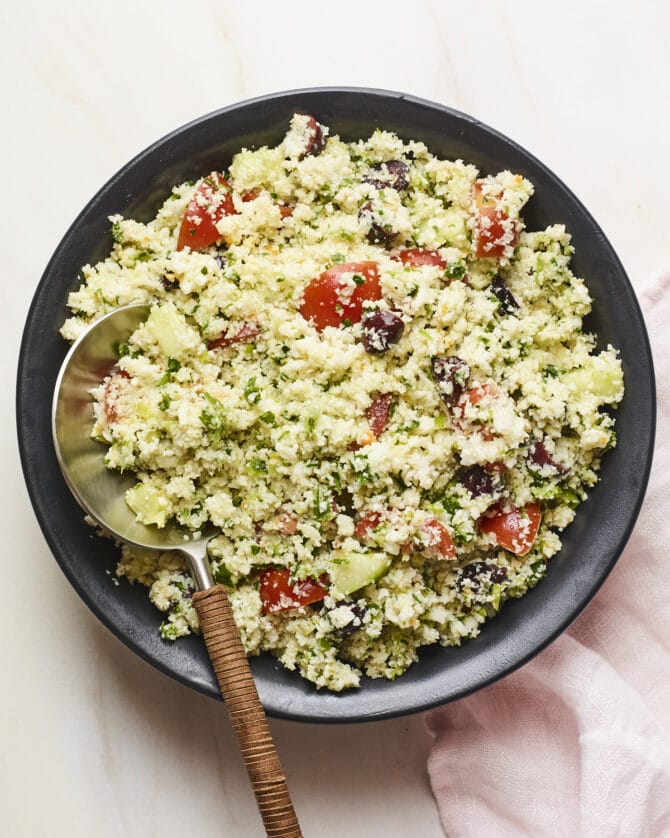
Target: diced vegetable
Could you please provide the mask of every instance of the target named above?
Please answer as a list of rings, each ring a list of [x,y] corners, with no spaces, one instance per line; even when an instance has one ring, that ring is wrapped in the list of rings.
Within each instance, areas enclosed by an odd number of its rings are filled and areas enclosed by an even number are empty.
[[[476,258],[492,258],[499,259],[505,255],[507,247],[514,247],[518,239],[519,231],[518,225],[510,219],[508,214],[499,202],[501,195],[495,196],[483,193],[484,180],[476,180],[474,188],[476,215],[474,237],[474,249]]]
[[[568,471],[565,466],[555,460],[549,453],[543,441],[537,441],[532,446],[529,453],[531,462],[540,468],[549,467],[558,474],[564,474]]]
[[[364,543],[371,535],[374,530],[380,523],[383,517],[381,513],[377,512],[373,512],[365,515],[355,524],[354,533],[355,538]]]
[[[158,345],[163,354],[169,357],[180,359],[197,350],[200,345],[200,338],[198,334],[187,322],[185,317],[176,308],[173,303],[165,303],[152,309],[145,325],[146,332]]]
[[[427,265],[439,267],[443,269],[446,268],[446,262],[438,251],[420,248],[407,248],[400,251],[391,258],[401,262],[405,265],[411,267],[419,267]]]
[[[361,208],[358,215],[359,220],[367,230],[366,238],[372,244],[389,246],[398,233],[384,216],[383,210],[372,201],[368,201]]]
[[[338,264],[327,270],[310,282],[304,290],[302,303],[299,310],[304,319],[312,321],[317,330],[321,331],[328,326],[338,327],[346,321],[353,324],[361,321],[364,301],[375,301],[382,297],[377,263],[372,261]],[[349,282],[342,278],[346,275],[349,277]]]
[[[409,169],[408,164],[401,160],[390,160],[375,164],[372,168],[372,175],[364,178],[364,181],[371,184],[379,189],[391,188],[399,191],[406,189],[409,183],[408,173]]]
[[[479,520],[479,527],[481,532],[494,535],[497,545],[519,556],[524,556],[529,552],[533,545],[537,536],[541,520],[541,509],[538,503],[533,502],[520,509],[516,507],[497,504],[487,511]]]
[[[283,569],[269,568],[261,572],[259,591],[264,614],[270,614],[294,609],[323,600],[327,592],[327,588],[318,581],[309,578],[291,582],[289,569]]]
[[[445,357],[433,357],[431,364],[431,371],[439,393],[446,406],[454,406],[460,399],[469,381],[470,373],[470,368],[467,362],[457,356],[449,356]]]
[[[509,314],[519,309],[520,307],[516,299],[503,279],[497,273],[491,283],[490,289],[500,304],[499,311],[504,314]]]
[[[485,494],[494,494],[500,487],[501,483],[500,476],[494,468],[489,464],[484,465],[476,464],[462,471],[459,476],[459,481],[470,493],[474,497],[478,497]]]
[[[138,483],[126,492],[125,498],[127,504],[136,515],[138,520],[145,525],[155,525],[161,528],[166,525],[168,505],[167,500],[159,490],[150,484]]]
[[[456,558],[456,552],[454,543],[448,528],[436,519],[429,519],[423,526],[419,534],[418,543],[419,549],[424,555],[435,558],[452,560]]]
[[[492,440],[496,435],[494,429],[486,424],[473,422],[468,415],[468,408],[482,402],[486,405],[499,397],[499,392],[493,383],[485,382],[466,391],[462,394],[454,408],[453,414],[455,426],[466,433],[475,430],[486,440]]]
[[[393,394],[387,393],[379,393],[374,396],[372,401],[366,411],[366,417],[368,420],[372,434],[376,437],[380,436],[386,428],[389,420],[390,412],[393,399]]]
[[[367,315],[363,319],[362,340],[366,351],[370,354],[380,355],[386,352],[390,346],[399,342],[404,330],[404,323],[402,317],[394,311],[378,310]]]
[[[622,370],[614,352],[604,352],[599,355],[591,356],[586,359],[583,366],[579,369],[568,371],[561,378],[575,396],[580,396],[586,393],[590,393],[597,397],[599,404],[612,403],[618,402],[622,398],[624,384]]]
[[[306,138],[306,145],[303,157],[313,155],[318,155],[325,147],[326,141],[321,124],[311,115],[307,115]]]
[[[225,216],[236,213],[232,197],[232,191],[230,185],[220,173],[212,172],[209,176],[200,180],[197,185],[195,192],[188,205],[179,231],[177,251],[189,246],[192,250],[200,250],[217,242],[221,237],[215,225]]]
[[[386,553],[376,552],[359,553],[348,551],[334,551],[330,576],[337,595],[345,596],[362,588],[380,578],[387,572],[391,564],[391,559]]]

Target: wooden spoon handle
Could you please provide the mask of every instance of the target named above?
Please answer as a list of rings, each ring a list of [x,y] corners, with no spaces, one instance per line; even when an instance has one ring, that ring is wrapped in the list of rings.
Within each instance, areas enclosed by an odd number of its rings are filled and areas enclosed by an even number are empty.
[[[202,631],[217,680],[235,730],[267,835],[271,838],[303,838],[289,794],[284,773],[270,733],[266,718],[233,615],[226,589],[220,584],[195,593],[192,600],[199,617]]]

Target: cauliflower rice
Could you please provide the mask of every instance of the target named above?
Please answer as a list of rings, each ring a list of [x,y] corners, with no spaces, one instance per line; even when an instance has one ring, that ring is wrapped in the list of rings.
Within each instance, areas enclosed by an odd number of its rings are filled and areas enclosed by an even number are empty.
[[[393,679],[407,670],[423,644],[460,645],[511,597],[520,597],[541,579],[588,487],[595,485],[601,455],[616,442],[610,410],[623,397],[623,377],[616,349],[596,350],[596,338],[581,328],[592,302],[585,284],[570,271],[571,240],[563,225],[525,232],[521,211],[534,190],[529,180],[507,171],[485,176],[469,163],[438,159],[422,144],[379,129],[367,140],[345,143],[308,115],[295,115],[282,144],[237,153],[227,172],[177,186],[149,224],[112,216],[112,254],[99,264],[82,268],[82,286],[69,295],[70,316],[61,331],[71,341],[103,313],[133,302],[151,302],[151,316],[120,349],[117,369],[96,389],[94,436],[107,445],[107,466],[138,475],[126,499],[140,521],[162,527],[170,518],[197,532],[209,521],[221,531],[209,544],[213,577],[227,588],[248,655],[268,651],[317,686],[337,691],[359,686],[361,675]],[[193,581],[179,557],[123,546],[117,574],[147,585],[152,602],[166,615],[160,631],[167,641],[200,629],[191,601]]]

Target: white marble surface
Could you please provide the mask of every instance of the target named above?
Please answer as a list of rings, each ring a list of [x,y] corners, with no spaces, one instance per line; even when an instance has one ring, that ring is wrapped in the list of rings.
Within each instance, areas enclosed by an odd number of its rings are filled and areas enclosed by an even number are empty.
[[[103,628],[83,606],[54,563],[33,516],[19,467],[11,405],[20,334],[31,297],[49,256],[76,213],[107,178],[139,150],[174,127],[215,108],[264,92],[324,84],[372,86],[403,90],[462,109],[509,134],[551,166],[586,203],[610,237],[639,290],[670,262],[667,231],[667,168],[670,11],[659,2],[418,2],[395,12],[393,4],[287,2],[274,4],[194,0],[189,2],[3,2],[0,6],[0,57],[3,112],[2,311],[0,370],[8,388],[0,438],[3,468],[0,507],[4,538],[0,713],[0,806],[3,834],[10,836],[259,836],[263,833],[222,706],[175,684],[140,661]],[[272,722],[306,836],[442,836],[425,771],[429,740],[420,716],[362,726],[327,727]]]

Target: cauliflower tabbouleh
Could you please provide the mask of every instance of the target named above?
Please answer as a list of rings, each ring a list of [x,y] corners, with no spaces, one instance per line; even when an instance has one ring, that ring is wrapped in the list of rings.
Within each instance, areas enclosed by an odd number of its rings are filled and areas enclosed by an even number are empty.
[[[240,151],[227,171],[177,186],[150,223],[111,217],[114,246],[108,259],[83,269],[83,285],[68,298],[73,314],[61,331],[70,341],[102,313],[138,300],[152,303],[150,317],[119,350],[118,366],[96,391],[94,436],[106,444],[108,468],[137,472],[126,500],[141,522],[162,527],[171,517],[196,532],[209,521],[221,530],[209,546],[213,577],[227,587],[248,655],[268,651],[317,686],[337,691],[358,686],[362,674],[392,679],[406,671],[424,644],[457,645],[476,634],[508,597],[520,597],[542,577],[587,488],[596,484],[600,456],[616,443],[610,407],[623,397],[623,377],[616,349],[596,350],[595,336],[581,331],[591,300],[586,285],[570,271],[571,238],[561,224],[536,232],[525,231],[521,210],[534,190],[529,180],[508,171],[483,176],[472,164],[435,158],[424,145],[379,129],[367,140],[345,143],[309,115],[296,114],[279,146]],[[151,601],[167,615],[160,632],[168,640],[199,630],[188,569],[175,555],[123,547],[117,574],[149,586]]]

